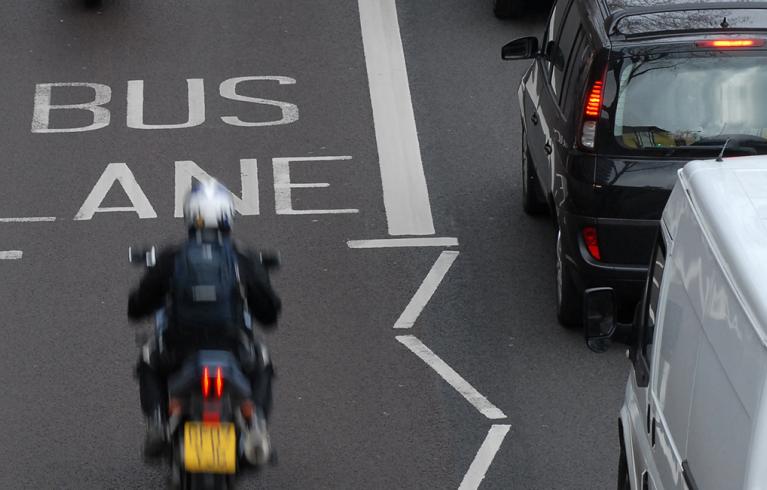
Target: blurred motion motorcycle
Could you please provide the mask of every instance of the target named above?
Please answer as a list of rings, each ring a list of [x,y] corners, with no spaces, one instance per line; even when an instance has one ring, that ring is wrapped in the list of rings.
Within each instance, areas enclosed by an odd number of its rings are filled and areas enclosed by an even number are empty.
[[[256,408],[252,400],[251,385],[234,353],[227,350],[200,350],[187,356],[176,371],[168,377],[167,387],[168,405],[167,421],[169,446],[165,456],[171,468],[170,487],[187,490],[202,489],[222,490],[232,488],[238,473],[249,465],[245,456],[246,446],[244,438],[256,414]],[[168,324],[166,310],[162,309],[156,312],[151,338],[138,336],[136,340],[146,347],[148,342],[158,342],[157,349],[163,351],[163,334]],[[156,254],[154,246],[148,249],[137,249],[130,247],[129,259],[132,264],[149,268],[155,265]],[[259,258],[267,273],[279,267],[279,257],[275,254],[260,253]],[[273,452],[270,463],[275,463]]]

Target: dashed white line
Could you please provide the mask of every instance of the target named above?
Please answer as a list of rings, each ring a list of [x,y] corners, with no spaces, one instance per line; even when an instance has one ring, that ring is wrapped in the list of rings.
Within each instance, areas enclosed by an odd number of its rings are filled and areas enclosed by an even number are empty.
[[[437,289],[450,268],[460,253],[457,251],[444,251],[439,256],[419,288],[409,303],[396,322],[393,328],[398,329],[406,329],[412,327],[420,315],[422,311]]]
[[[479,487],[485,476],[494,458],[510,429],[511,425],[492,425],[485,439],[474,459],[468,471],[465,475],[458,490],[475,490]]]
[[[412,352],[420,358],[458,392],[483,415],[489,419],[502,419],[507,418],[505,414],[488,400],[446,363],[433,352],[417,338],[411,335],[396,336],[397,340],[404,345]]]
[[[56,217],[14,217],[10,218],[0,218],[0,222],[51,222],[56,220]]]
[[[395,0],[358,0],[361,28],[379,158],[389,235],[431,235],[435,233],[427,186],[424,173],[400,31]]]
[[[458,246],[458,242],[457,238],[447,237],[436,237],[434,238],[402,238],[384,239],[362,240],[352,240],[347,242],[348,247],[354,249],[383,248],[412,247],[451,247]]]
[[[18,260],[22,258],[23,252],[21,251],[16,250],[13,250],[9,251],[0,251],[0,260]]]

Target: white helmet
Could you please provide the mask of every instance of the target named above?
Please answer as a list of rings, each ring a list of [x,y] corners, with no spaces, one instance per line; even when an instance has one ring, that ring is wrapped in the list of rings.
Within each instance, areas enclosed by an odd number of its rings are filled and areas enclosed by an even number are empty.
[[[203,182],[195,181],[184,202],[184,218],[189,229],[215,229],[227,231],[231,229],[234,215],[234,204],[231,195],[226,188],[214,180],[207,180]]]

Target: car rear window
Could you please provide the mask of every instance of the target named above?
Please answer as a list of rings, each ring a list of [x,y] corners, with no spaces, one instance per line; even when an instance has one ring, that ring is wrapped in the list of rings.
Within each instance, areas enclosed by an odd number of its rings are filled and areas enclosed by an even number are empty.
[[[622,58],[613,74],[617,79],[618,89],[614,107],[612,136],[620,149],[641,152],[658,149],[714,144],[730,136],[767,143],[767,65],[764,51],[704,51],[695,53],[647,55]]]

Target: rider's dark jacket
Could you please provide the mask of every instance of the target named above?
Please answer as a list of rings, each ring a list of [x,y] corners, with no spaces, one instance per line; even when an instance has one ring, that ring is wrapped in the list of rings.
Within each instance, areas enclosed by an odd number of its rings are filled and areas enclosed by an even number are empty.
[[[148,269],[140,282],[139,287],[130,294],[128,304],[128,317],[132,320],[137,321],[153,313],[165,305],[170,289],[175,266],[175,258],[181,247],[176,246],[163,249],[157,256],[156,265]],[[251,315],[263,326],[268,328],[274,326],[281,308],[281,301],[271,286],[268,275],[259,259],[250,253],[244,253],[236,249],[240,278]]]

